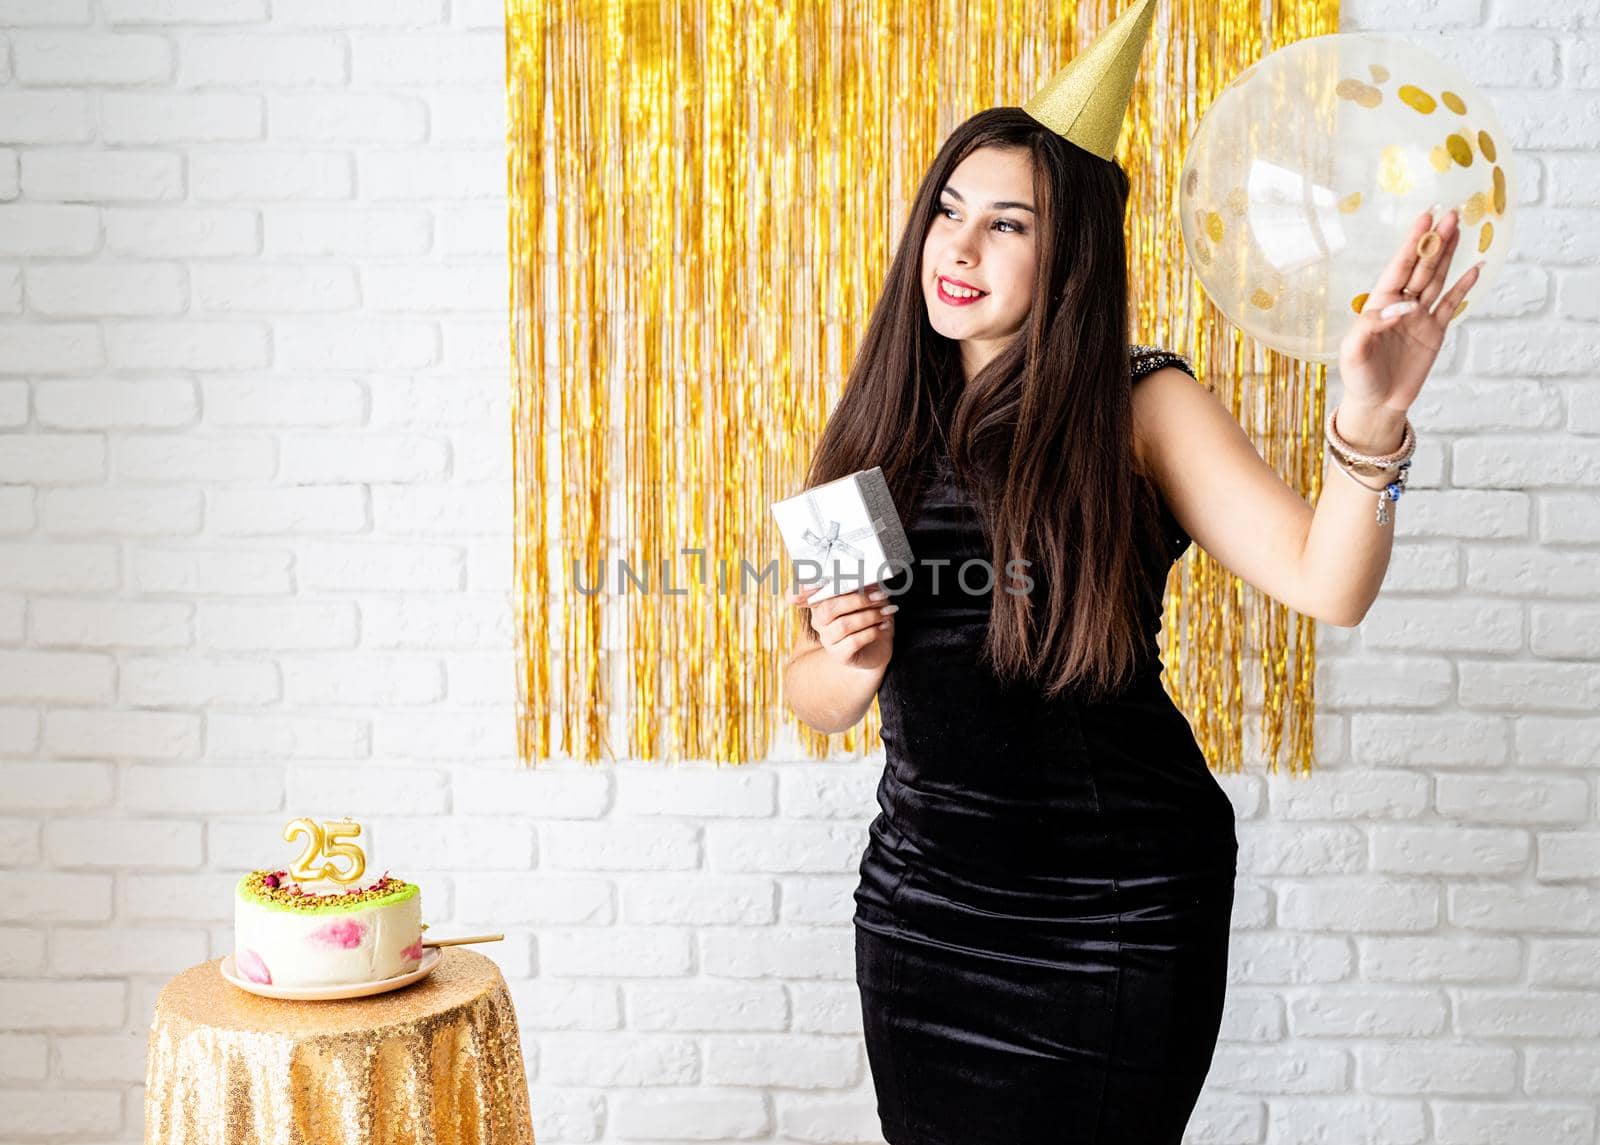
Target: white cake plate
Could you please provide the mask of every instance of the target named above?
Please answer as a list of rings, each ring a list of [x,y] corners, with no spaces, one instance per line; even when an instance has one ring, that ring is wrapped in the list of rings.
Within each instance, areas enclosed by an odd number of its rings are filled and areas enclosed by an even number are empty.
[[[232,954],[225,956],[219,966],[222,976],[233,985],[248,992],[264,997],[299,1001],[347,999],[368,996],[391,991],[411,984],[428,975],[442,959],[442,950],[437,947],[426,947],[417,970],[389,978],[362,982],[320,986],[280,986],[254,982],[238,974]]]

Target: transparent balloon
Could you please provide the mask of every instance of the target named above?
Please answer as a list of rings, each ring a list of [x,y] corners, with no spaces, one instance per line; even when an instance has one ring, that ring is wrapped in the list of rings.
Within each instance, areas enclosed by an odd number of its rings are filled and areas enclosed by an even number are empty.
[[[1491,104],[1456,67],[1406,42],[1368,34],[1333,34],[1298,41],[1268,55],[1241,73],[1207,110],[1185,157],[1180,178],[1181,229],[1186,252],[1206,294],[1233,323],[1259,342],[1293,357],[1331,364],[1382,274],[1421,213],[1434,205],[1457,210],[1462,233],[1444,280],[1445,291],[1480,258],[1486,261],[1469,299],[1483,299],[1502,269],[1511,244],[1516,193],[1504,132]]]

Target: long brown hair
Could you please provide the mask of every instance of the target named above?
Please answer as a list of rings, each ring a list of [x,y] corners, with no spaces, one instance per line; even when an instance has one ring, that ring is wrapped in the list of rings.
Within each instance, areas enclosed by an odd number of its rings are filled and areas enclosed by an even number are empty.
[[[920,496],[928,454],[942,432],[957,473],[973,494],[990,541],[995,585],[983,655],[1001,680],[1033,679],[1052,697],[1071,687],[1099,697],[1122,688],[1144,664],[1148,646],[1141,619],[1150,578],[1141,561],[1161,547],[1159,519],[1148,480],[1134,470],[1130,369],[1128,277],[1124,218],[1131,184],[1122,167],[1078,147],[1014,106],[981,110],[950,133],[921,184],[844,388],[812,456],[806,488],[879,465],[902,513]],[[921,282],[922,242],[937,212],[940,193],[959,162],[981,147],[1022,150],[1032,154],[1038,243],[1032,306],[1021,330],[970,382],[965,382],[957,344],[929,324]],[[1027,559],[1033,592],[1001,591],[1010,560]]]

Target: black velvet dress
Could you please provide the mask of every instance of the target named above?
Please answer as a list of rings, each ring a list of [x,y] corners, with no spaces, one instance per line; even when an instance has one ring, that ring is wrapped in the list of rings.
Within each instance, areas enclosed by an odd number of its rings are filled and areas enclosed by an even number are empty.
[[[1161,662],[1112,701],[1047,700],[1038,688],[1002,684],[976,657],[988,623],[990,596],[965,593],[954,580],[962,560],[991,558],[971,496],[956,481],[947,457],[936,455],[934,478],[905,521],[915,560],[913,582],[897,595],[895,649],[878,693],[886,758],[855,897],[856,963],[868,1056],[884,1137],[892,1145],[1178,1145],[1212,1060],[1222,1012],[1237,848],[1233,808],[1160,680]],[[1191,541],[1161,504],[1170,552],[1151,556],[1147,633],[1154,646],[1167,573]],[[1134,377],[1182,358],[1135,346],[1131,360]],[[922,562],[948,557],[935,590]],[[984,588],[983,566],[973,566],[967,584]]]

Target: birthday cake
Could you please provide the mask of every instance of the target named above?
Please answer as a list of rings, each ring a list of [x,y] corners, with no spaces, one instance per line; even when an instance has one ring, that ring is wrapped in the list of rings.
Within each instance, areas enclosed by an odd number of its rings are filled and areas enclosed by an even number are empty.
[[[386,874],[364,887],[323,880],[298,881],[282,869],[252,871],[239,882],[235,899],[235,969],[242,978],[267,985],[310,986],[354,984],[398,976],[417,969],[422,956],[422,924],[419,886]]]

